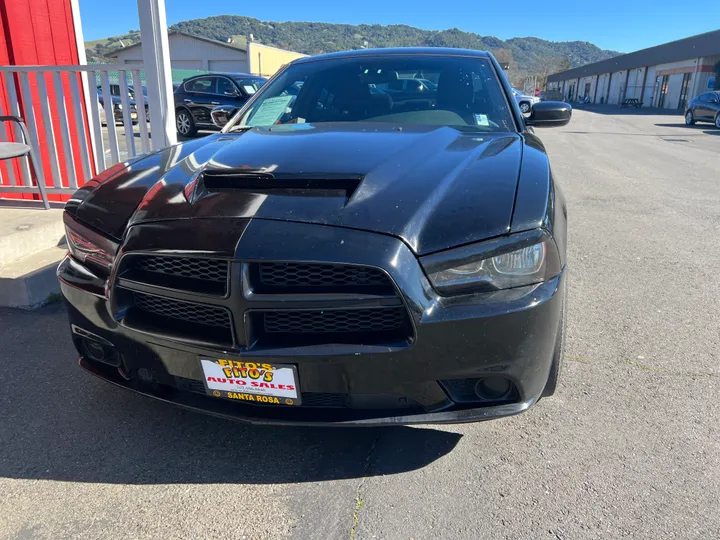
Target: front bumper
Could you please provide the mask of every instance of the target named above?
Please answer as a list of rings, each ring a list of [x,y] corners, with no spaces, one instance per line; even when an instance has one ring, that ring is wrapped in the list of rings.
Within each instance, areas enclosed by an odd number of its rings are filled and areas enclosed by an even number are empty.
[[[126,325],[114,299],[117,277],[111,277],[110,286],[68,256],[59,267],[58,272],[73,331],[73,338],[81,354],[80,365],[91,373],[122,387],[189,409],[250,423],[317,425],[378,425],[482,421],[521,413],[539,400],[549,375],[561,318],[564,289],[564,273],[543,284],[498,293],[442,298],[434,292],[412,252],[399,240],[381,235],[329,227],[254,219],[246,226],[231,254],[234,259],[333,262],[368,265],[384,269],[392,279],[413,323],[413,339],[405,345],[317,345],[281,348],[255,348],[240,336],[232,346],[203,343],[177,336],[141,331]],[[291,363],[297,366],[300,390],[310,396],[342,396],[342,406],[315,403],[292,407],[226,401],[201,394],[203,377],[198,356],[283,364]],[[469,380],[490,376],[503,376],[516,388],[511,401],[478,403],[454,401],[445,381]],[[122,360],[119,368],[92,361],[82,350],[83,335],[111,344]],[[158,236],[151,226],[138,225],[127,237],[124,249],[136,253],[157,250]],[[238,326],[244,324],[243,310],[253,308],[253,298],[234,301],[231,293],[226,301],[232,306]],[[207,234],[198,230],[199,242],[208,240]],[[190,251],[194,239],[186,238]],[[218,245],[214,251],[220,254],[224,248]]]

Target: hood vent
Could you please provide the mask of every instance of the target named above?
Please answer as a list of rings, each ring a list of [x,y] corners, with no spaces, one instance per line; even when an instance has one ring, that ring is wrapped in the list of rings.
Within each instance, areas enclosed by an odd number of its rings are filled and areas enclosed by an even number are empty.
[[[363,179],[363,175],[353,174],[330,174],[326,173],[318,174],[306,173],[300,174],[282,173],[273,173],[244,169],[240,170],[207,170],[202,173],[201,181],[206,192],[232,192],[237,191],[264,194],[282,194],[298,196],[304,196],[351,197]]]

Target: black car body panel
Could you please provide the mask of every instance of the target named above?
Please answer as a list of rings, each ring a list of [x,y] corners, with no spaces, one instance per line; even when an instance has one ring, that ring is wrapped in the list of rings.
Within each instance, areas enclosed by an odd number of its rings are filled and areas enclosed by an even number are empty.
[[[333,425],[374,425],[476,421],[516,414],[536,403],[556,369],[565,301],[566,208],[541,141],[525,128],[515,100],[508,101],[518,131],[480,133],[453,127],[349,122],[263,127],[191,140],[110,168],[80,189],[66,206],[66,226],[95,233],[119,248],[108,268],[68,255],[57,269],[82,367],[114,384],[188,408],[251,423]],[[512,239],[515,233],[531,233],[545,240],[558,259],[548,279],[513,288],[448,295],[439,293],[422,261],[442,259],[447,250],[475,250],[482,242]],[[208,395],[199,357],[295,366],[302,400],[300,407],[225,401]],[[500,378],[510,389],[499,397],[483,397],[479,383]],[[432,50],[421,54],[481,54]],[[99,357],[88,351],[89,343],[103,350]],[[394,50],[374,54],[402,54]]]
[[[519,176],[523,182],[529,174],[546,175],[541,183],[528,178],[529,189],[548,189],[547,167],[543,168],[544,151],[529,146],[524,138],[515,134],[468,135],[451,128],[422,127],[397,131],[393,127],[342,126],[323,126],[308,130],[289,132],[259,128],[242,134],[216,135],[174,146],[137,161],[102,184],[86,186],[75,199],[83,199],[84,205],[68,205],[68,210],[82,220],[119,239],[127,225],[172,218],[253,217],[332,225],[379,232],[400,237],[419,255],[508,233],[513,220],[519,225],[512,228],[522,230],[542,220],[546,199],[538,204],[535,190],[526,199],[535,206],[525,207],[523,197],[513,213]],[[263,170],[272,166],[276,177],[353,177],[362,179],[349,198],[344,194],[295,197],[230,190],[205,194],[201,197],[186,196],[186,188],[204,171],[231,169]],[[332,141],[335,151],[320,161],[313,157]],[[531,167],[521,167],[525,154],[528,160],[539,159],[541,170]],[[203,189],[201,180],[192,186],[192,190]]]

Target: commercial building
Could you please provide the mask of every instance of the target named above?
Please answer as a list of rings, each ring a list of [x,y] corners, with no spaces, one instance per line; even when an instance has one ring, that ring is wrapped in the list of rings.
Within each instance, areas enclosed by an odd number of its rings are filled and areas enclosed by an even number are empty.
[[[716,72],[720,67],[720,30],[718,30],[629,53],[548,76],[548,90],[561,91],[564,100],[573,101],[587,97],[591,103],[604,104],[619,104],[630,98],[639,99],[643,105],[668,109],[683,109],[689,100],[706,91],[718,86]]]
[[[297,58],[307,56],[300,53],[276,48],[243,39],[232,39],[228,42],[224,42],[174,31],[168,33],[171,67],[173,71],[236,72],[251,73],[268,77],[273,74],[283,65]],[[110,56],[116,59],[118,64],[143,64],[142,44],[138,43],[115,51]]]

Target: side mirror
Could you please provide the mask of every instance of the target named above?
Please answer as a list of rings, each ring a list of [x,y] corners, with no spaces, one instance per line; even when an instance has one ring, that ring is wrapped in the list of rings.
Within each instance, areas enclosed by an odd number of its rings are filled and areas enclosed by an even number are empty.
[[[239,109],[236,107],[229,105],[222,105],[217,107],[216,107],[211,110],[211,117],[213,122],[216,127],[222,128],[226,125]]]
[[[531,115],[526,120],[526,125],[536,127],[560,127],[568,124],[572,115],[572,108],[570,104],[564,102],[554,101],[542,101],[533,105]]]

